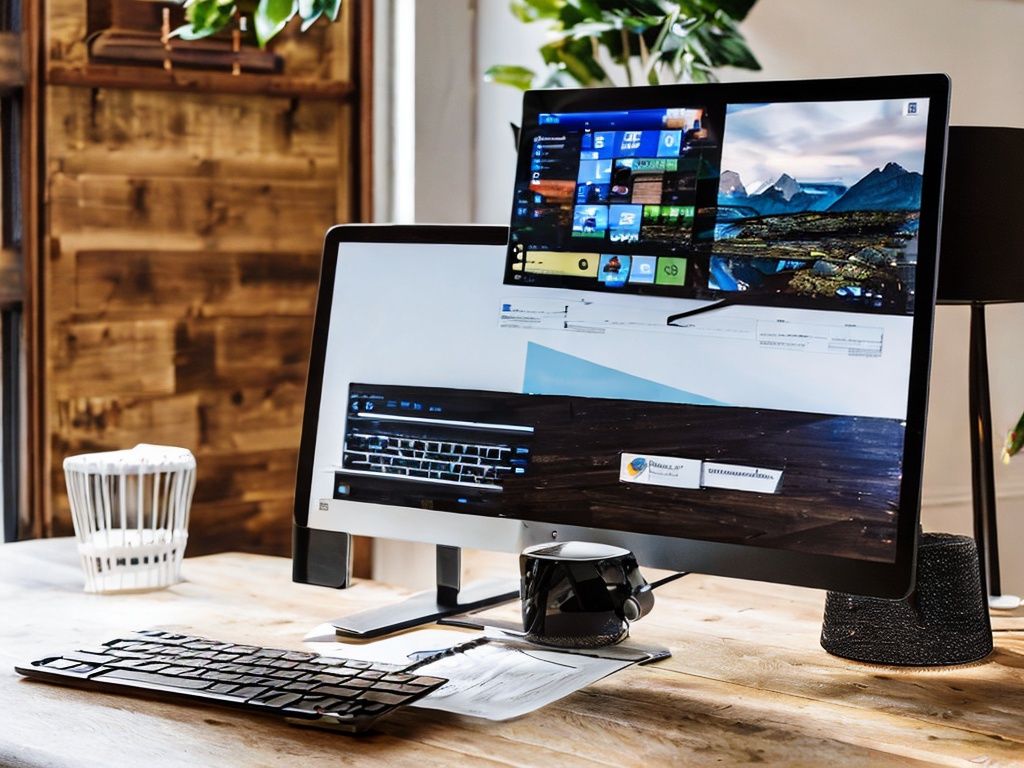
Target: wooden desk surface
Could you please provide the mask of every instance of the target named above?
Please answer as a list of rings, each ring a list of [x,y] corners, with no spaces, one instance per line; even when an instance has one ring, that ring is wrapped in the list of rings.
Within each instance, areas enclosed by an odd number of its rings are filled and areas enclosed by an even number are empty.
[[[317,758],[343,765],[432,766],[675,766],[684,764],[855,765],[1024,765],[1024,611],[997,620],[996,650],[985,662],[952,668],[911,670],[854,663],[828,656],[818,644],[824,595],[819,591],[698,576],[678,580],[659,590],[654,612],[632,628],[636,640],[670,646],[674,657],[654,665],[629,668],[529,716],[501,723],[411,708],[382,721],[375,732],[357,737],[304,729],[228,709],[166,703],[66,689],[21,679],[12,666],[48,651],[101,641],[130,629],[160,626],[236,641],[297,648],[304,633],[323,620],[400,596],[400,591],[366,581],[342,592],[291,583],[289,560],[230,553],[185,560],[184,583],[156,592],[102,596],[86,594],[72,539],[0,544],[0,601],[5,615],[0,627],[0,765],[86,768],[90,766],[318,766]]]

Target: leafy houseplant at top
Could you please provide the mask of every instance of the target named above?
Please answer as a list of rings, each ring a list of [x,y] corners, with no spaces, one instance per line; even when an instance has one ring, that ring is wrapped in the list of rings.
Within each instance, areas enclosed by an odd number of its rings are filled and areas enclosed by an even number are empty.
[[[184,0],[186,24],[173,31],[172,35],[189,41],[211,36],[225,29],[237,20],[251,19],[255,35],[260,48],[264,48],[270,39],[279,33],[292,18],[299,16],[302,20],[303,32],[322,16],[333,22],[337,17],[342,0]]]
[[[706,82],[715,80],[714,69],[727,66],[756,70],[761,67],[738,30],[738,23],[744,19],[756,0],[512,0],[511,11],[523,23],[548,22],[548,42],[539,49],[548,69],[542,76],[525,67],[512,65],[496,65],[486,71],[487,80],[523,89],[570,86],[616,86],[605,65],[609,61],[623,69],[627,85],[633,85],[635,80],[657,85],[664,79],[670,82]]]

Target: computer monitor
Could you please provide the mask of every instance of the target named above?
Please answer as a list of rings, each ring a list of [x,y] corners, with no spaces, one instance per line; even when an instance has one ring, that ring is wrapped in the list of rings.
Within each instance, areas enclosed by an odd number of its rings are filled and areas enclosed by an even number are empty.
[[[536,91],[525,94],[511,227],[341,226],[326,235],[299,465],[295,513],[295,579],[336,584],[349,533],[434,543],[443,554],[465,547],[514,552],[552,539],[598,541],[626,547],[646,566],[789,583],[880,597],[903,597],[912,587],[916,551],[949,83],[942,75],[841,80]],[[439,568],[437,607],[464,608],[450,560]],[[358,621],[342,632],[372,634]]]

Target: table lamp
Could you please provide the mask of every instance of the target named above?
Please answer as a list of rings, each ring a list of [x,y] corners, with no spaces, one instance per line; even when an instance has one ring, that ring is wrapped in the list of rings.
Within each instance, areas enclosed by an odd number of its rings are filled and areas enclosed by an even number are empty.
[[[985,313],[985,306],[993,303],[1024,302],[1024,230],[1020,217],[1020,186],[1024,177],[1024,129],[974,126],[951,126],[949,132],[937,294],[938,304],[970,304],[969,403],[974,534],[979,549],[983,583],[993,607],[1017,607],[1020,598],[1002,595],[1000,580],[994,476],[995,443],[992,435]]]

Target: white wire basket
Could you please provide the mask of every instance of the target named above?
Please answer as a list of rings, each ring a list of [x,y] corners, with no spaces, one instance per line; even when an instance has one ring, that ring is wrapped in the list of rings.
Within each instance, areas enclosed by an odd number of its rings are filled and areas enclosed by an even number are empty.
[[[63,465],[78,547],[86,580],[86,591],[97,593],[162,588],[178,582],[188,536],[188,519],[195,482],[196,461],[189,450],[177,447],[140,444],[131,449],[66,457]]]

